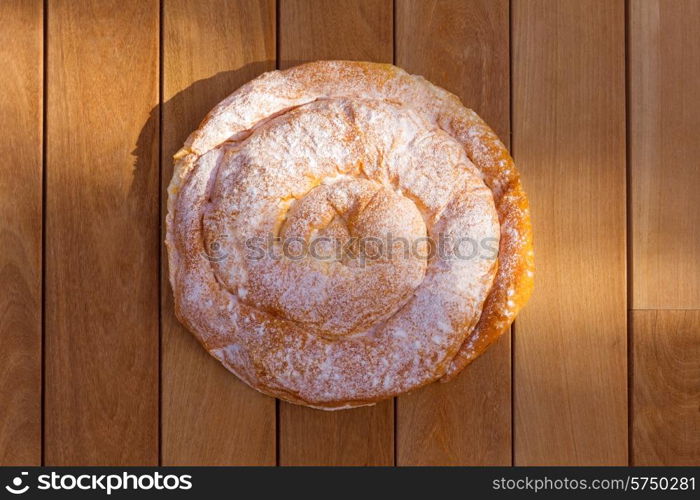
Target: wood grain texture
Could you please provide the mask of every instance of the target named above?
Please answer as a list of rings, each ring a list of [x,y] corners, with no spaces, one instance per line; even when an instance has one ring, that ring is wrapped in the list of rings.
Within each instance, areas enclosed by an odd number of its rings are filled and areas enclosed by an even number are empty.
[[[45,460],[47,465],[156,465],[158,458],[158,120],[148,112],[158,103],[158,54],[159,10],[157,1],[57,0],[48,5],[48,41],[46,170],[46,293]]]
[[[505,0],[456,0],[440,1],[411,0],[397,3],[396,22],[396,64],[412,73],[416,73],[458,95],[467,106],[477,111],[508,145],[510,136],[509,21],[509,2]],[[433,384],[411,395],[398,398],[397,417],[397,464],[402,465],[509,465],[511,461],[511,365],[510,338],[506,335],[453,381],[447,384]]]
[[[391,0],[279,0],[279,31],[280,35],[279,52],[280,69],[304,62],[319,60],[353,60],[383,62],[392,62],[393,54],[393,9]]]
[[[632,465],[699,465],[700,458],[700,311],[677,311],[632,311],[633,353],[633,412]]]
[[[516,465],[622,465],[627,464],[626,242],[625,186],[625,78],[624,1],[515,1],[512,6],[513,82],[513,148],[531,204],[537,265],[535,294],[518,318],[514,338],[514,393],[515,435],[514,452]]]
[[[632,311],[633,374],[632,399],[632,460],[635,465],[698,465],[700,459],[700,312],[679,310],[700,308],[700,209],[696,196],[700,186],[700,143],[697,132],[700,127],[700,40],[697,36],[697,20],[700,16],[700,2],[685,0],[671,2],[632,0],[629,5],[629,114],[632,253],[632,306],[636,309],[676,309],[672,311]]]
[[[700,188],[700,98],[700,38],[697,31],[697,24],[700,17],[700,3],[696,0],[663,1],[653,0],[632,0],[629,5],[629,31],[630,151],[632,230],[632,309],[700,309],[700,204],[697,199]]]
[[[700,188],[700,41],[696,28],[700,3],[694,0],[208,0],[4,0],[0,2],[0,108],[4,175],[0,176],[0,465],[40,465],[43,446],[46,465],[156,465],[160,422],[163,465],[281,465],[510,464],[512,451],[516,465],[566,464],[572,465],[626,464],[628,430],[632,465],[698,465],[700,458],[700,212],[696,194]],[[175,319],[162,234],[166,187],[172,173],[171,155],[214,105],[243,83],[268,70],[317,59],[391,60],[395,49],[396,63],[456,93],[487,120],[507,145],[512,126],[512,149],[532,205],[537,263],[535,294],[516,322],[513,344],[506,335],[458,378],[370,408],[331,413],[280,403],[276,430],[275,401],[250,390],[216,362]],[[627,419],[626,286],[631,290],[630,399],[631,430]],[[629,227],[625,220],[625,62],[628,75]],[[631,274],[626,284],[625,233],[630,230]],[[42,413],[42,347],[44,356],[45,406]],[[276,10],[279,14],[279,54],[275,50]],[[159,34],[163,31],[163,60],[159,62]],[[159,315],[163,353],[159,360]]]
[[[344,59],[392,62],[393,53],[392,34],[392,2],[388,0],[315,0],[280,0],[280,67],[284,68],[303,62],[324,59]],[[325,412],[280,402],[279,411],[279,461],[281,465],[391,465],[394,461],[394,401],[386,401],[376,406],[339,412]]]
[[[167,268],[167,257],[164,252],[162,280],[162,457],[163,465],[275,465],[275,400],[264,396],[247,387],[215,360],[175,318]],[[275,66],[275,5],[273,0],[245,0],[233,2],[222,0],[195,2],[187,0],[167,0],[164,4],[164,77],[162,159],[163,219],[165,215],[166,189],[172,175],[172,156],[213,106],[244,83]]]
[[[0,169],[0,463],[0,466],[41,464],[41,288],[42,184],[43,7],[41,1],[12,0],[0,3],[0,66],[4,68],[0,75],[0,113],[2,117],[0,155],[3,159]]]
[[[328,412],[280,402],[280,465],[332,465],[357,466],[392,465],[394,461],[393,400],[386,400],[374,406],[336,412]]]

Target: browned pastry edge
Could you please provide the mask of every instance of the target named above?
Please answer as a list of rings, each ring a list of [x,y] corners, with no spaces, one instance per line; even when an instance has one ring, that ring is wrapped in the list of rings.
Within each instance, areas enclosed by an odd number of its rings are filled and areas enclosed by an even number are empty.
[[[467,154],[477,167],[483,171],[489,171],[495,167],[500,172],[510,171],[508,182],[498,193],[493,176],[486,176],[486,184],[492,189],[501,227],[501,239],[499,249],[499,267],[493,287],[484,304],[482,314],[477,324],[468,336],[441,381],[450,381],[480,355],[509,328],[518,312],[527,302],[532,293],[534,285],[534,256],[532,238],[532,229],[529,214],[529,204],[521,183],[519,174],[508,151],[489,126],[474,113],[476,119],[471,126],[478,131],[475,143],[466,143]]]

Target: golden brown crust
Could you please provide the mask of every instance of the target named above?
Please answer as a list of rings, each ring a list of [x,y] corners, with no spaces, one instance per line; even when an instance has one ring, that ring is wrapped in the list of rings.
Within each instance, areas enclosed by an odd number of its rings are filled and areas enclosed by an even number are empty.
[[[244,86],[215,107],[176,155],[176,168],[168,193],[167,244],[177,317],[195,334],[206,348],[240,378],[259,391],[296,403],[328,410],[365,405],[414,389],[440,378],[450,379],[506,330],[532,291],[533,260],[528,207],[517,172],[506,149],[487,125],[453,95],[391,65],[334,61],[323,61],[265,74]],[[319,230],[338,238],[361,228],[369,236],[381,230],[415,235],[475,230],[483,237],[493,237],[498,246],[498,263],[426,263],[416,259],[383,261],[369,273],[339,261],[331,264],[275,262],[253,263],[235,258],[202,260],[219,234],[236,233],[237,243],[224,242],[227,256],[240,254],[240,238],[285,231],[308,239]],[[299,293],[297,283],[315,275],[316,293]],[[295,154],[297,165],[282,178],[278,174]],[[414,164],[433,168],[431,175],[416,176]],[[310,137],[315,147],[303,153],[304,139]],[[295,137],[294,149],[286,150],[285,137]],[[338,226],[331,211],[348,219]],[[294,209],[280,208],[290,198]],[[276,214],[268,221],[258,214]]]
[[[505,332],[512,323],[519,310],[527,303],[534,286],[534,255],[528,201],[521,184],[518,172],[508,151],[495,134],[479,117],[473,114],[474,118],[461,124],[453,123],[453,130],[458,130],[470,158],[485,175],[485,181],[492,191],[501,226],[501,238],[499,250],[499,269],[492,289],[484,305],[480,320],[468,336],[443,379],[448,382]]]

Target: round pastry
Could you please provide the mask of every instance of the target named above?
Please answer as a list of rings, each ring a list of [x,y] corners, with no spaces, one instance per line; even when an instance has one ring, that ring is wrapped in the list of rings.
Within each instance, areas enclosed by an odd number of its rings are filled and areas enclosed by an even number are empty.
[[[291,402],[324,409],[339,409],[371,404],[457,374],[507,329],[532,292],[533,260],[528,204],[512,159],[492,130],[454,95],[392,65],[357,62],[321,61],[260,75],[218,104],[175,156],[175,170],[169,189],[166,241],[176,314],[213,356],[254,389]]]

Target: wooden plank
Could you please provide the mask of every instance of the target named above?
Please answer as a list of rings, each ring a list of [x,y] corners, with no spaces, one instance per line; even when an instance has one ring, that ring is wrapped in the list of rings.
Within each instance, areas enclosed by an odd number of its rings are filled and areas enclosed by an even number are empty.
[[[46,168],[47,172],[46,218],[46,295],[45,460],[47,465],[157,465],[158,458],[158,116],[149,112],[158,104],[158,59],[159,7],[157,1],[56,0],[48,5],[48,43]]]
[[[392,465],[394,461],[393,400],[387,400],[375,406],[335,412],[326,412],[280,402],[280,465],[331,465],[354,466]]]
[[[388,0],[280,0],[280,66],[284,68],[303,62],[321,59],[343,59],[391,62],[393,53],[392,30],[392,2]],[[394,461],[393,401],[385,401],[377,406],[332,413],[281,403],[279,409],[280,465],[391,465]]]
[[[508,145],[510,134],[509,27],[509,2],[505,0],[460,0],[438,1],[411,0],[397,3],[396,63],[411,73],[416,73],[458,95],[466,105],[479,113]],[[511,356],[509,336],[505,336],[482,357],[464,370],[458,378],[447,384],[433,384],[411,395],[398,398],[397,417],[398,465],[511,465]]]
[[[392,62],[393,55],[392,2],[388,0],[280,0],[280,8],[279,31],[280,35],[279,52],[280,67],[284,68],[311,61],[328,59],[385,62]]]
[[[695,21],[700,15],[700,3],[693,1],[666,2],[633,0],[629,5],[630,177],[631,192],[632,306],[636,309],[675,309],[675,311],[633,311],[633,409],[632,460],[635,465],[694,465],[700,461],[700,415],[697,410],[700,402],[700,312],[679,309],[700,309],[700,212],[697,208],[697,192],[700,187],[700,146],[696,132],[700,124],[700,105],[697,96],[700,86],[700,41],[696,35]]]
[[[700,212],[697,195],[700,188],[700,141],[697,136],[700,125],[700,39],[697,35],[697,21],[700,17],[700,2],[693,0],[666,2],[655,0],[632,0],[629,7],[629,29],[630,149],[632,232],[632,308],[637,309],[700,309]]]
[[[627,463],[626,287],[625,154],[625,108],[624,1],[602,2],[596,0],[536,1],[515,1],[512,6],[513,82],[513,148],[531,203],[537,261],[536,290],[531,301],[518,318],[514,340],[514,398],[515,432],[514,455],[516,465],[623,465]]]
[[[167,268],[167,257],[163,253],[162,292],[162,465],[273,465],[275,461],[275,400],[257,393],[238,380],[205,351],[194,338],[175,318]],[[273,0],[243,0],[235,2],[220,0],[193,2],[186,0],[167,0],[164,4],[164,34],[162,172],[163,201],[172,173],[172,156],[213,106],[245,82],[275,67],[275,5]]]
[[[633,389],[632,410],[633,422],[632,459],[633,465],[645,466],[658,465],[697,465],[700,461],[700,353],[700,311],[636,311],[632,311],[633,353]]]
[[[2,120],[3,141],[0,145],[0,156],[4,159],[0,168],[0,291],[0,435],[0,466],[19,465],[41,465],[41,285],[42,191],[43,7],[41,1],[12,0],[0,3],[0,66],[5,69],[0,74],[0,113]]]

